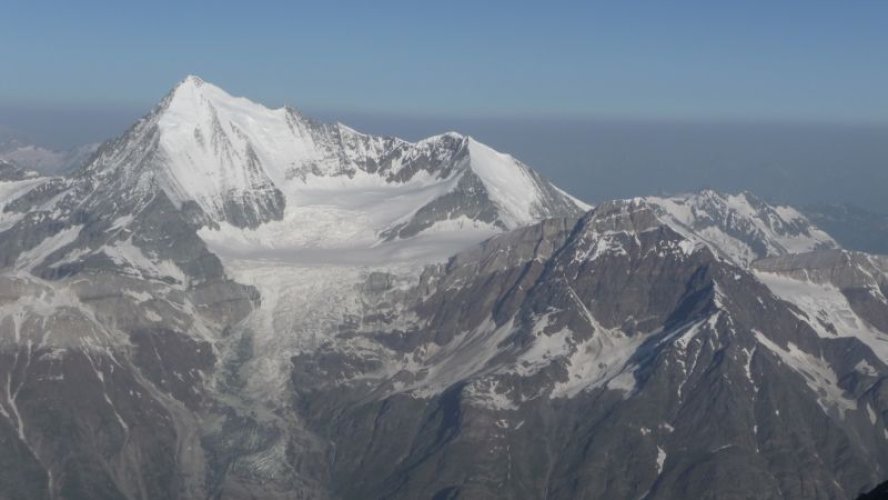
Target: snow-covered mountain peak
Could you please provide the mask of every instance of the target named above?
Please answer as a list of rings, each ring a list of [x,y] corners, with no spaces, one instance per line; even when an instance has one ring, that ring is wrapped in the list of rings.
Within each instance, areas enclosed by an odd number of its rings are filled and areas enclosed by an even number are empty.
[[[196,75],[190,74],[185,77],[180,83],[179,86],[186,85],[190,85],[198,87],[204,85],[205,81],[200,77]]]
[[[413,238],[424,233],[461,235],[472,234],[471,241],[550,217],[579,216],[589,207],[563,192],[522,163],[467,136],[452,131],[415,142],[364,134],[343,124],[317,122],[288,107],[274,109],[235,95],[197,77],[186,77],[153,110],[123,137],[104,146],[94,162],[84,170],[98,183],[117,192],[131,192],[149,201],[158,188],[178,207],[191,206],[210,229],[219,227],[225,242],[236,241],[243,251],[343,247],[371,248],[380,243]],[[221,235],[206,234],[216,242]]]
[[[262,115],[271,113],[282,116],[287,113],[287,108],[270,109],[246,98],[233,96],[221,88],[194,75],[189,75],[177,84],[169,93],[160,104],[160,114],[169,119],[174,116],[179,116],[187,122],[202,118],[204,113],[211,109],[222,109],[230,114]]]
[[[467,135],[454,131],[448,131],[443,133],[432,135],[417,142],[420,143],[431,143],[443,141],[467,141],[471,139],[471,137]]]
[[[646,197],[646,201],[656,207],[661,218],[680,231],[692,231],[701,237],[722,255],[741,265],[746,265],[760,258],[832,248],[838,248],[838,244],[826,233],[814,225],[796,209],[788,206],[772,206],[748,192],[727,194],[708,189],[696,193],[669,197]]]

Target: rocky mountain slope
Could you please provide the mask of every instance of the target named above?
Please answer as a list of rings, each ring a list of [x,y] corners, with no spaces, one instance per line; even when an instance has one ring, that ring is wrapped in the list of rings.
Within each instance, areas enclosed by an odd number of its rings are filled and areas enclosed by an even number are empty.
[[[888,351],[888,268],[884,258],[848,252],[790,207],[771,207],[750,195],[699,194],[608,202],[592,209],[559,190],[521,163],[454,132],[413,143],[361,134],[339,124],[319,124],[290,109],[269,110],[190,76],[123,136],[102,146],[91,164],[65,177],[43,177],[6,165],[0,172],[0,498],[854,498],[888,476]]]
[[[408,314],[383,314],[340,333],[347,341],[294,357],[292,385],[311,426],[334,443],[338,459],[331,463],[336,495],[409,498],[431,494],[470,498],[694,498],[703,496],[773,498],[851,498],[885,474],[885,332],[874,328],[864,336],[840,323],[822,323],[802,313],[768,288],[769,281],[711,252],[704,239],[685,237],[657,216],[657,207],[638,200],[603,204],[576,223],[555,220],[499,236],[425,274]],[[826,324],[835,328],[834,335],[822,335]]]

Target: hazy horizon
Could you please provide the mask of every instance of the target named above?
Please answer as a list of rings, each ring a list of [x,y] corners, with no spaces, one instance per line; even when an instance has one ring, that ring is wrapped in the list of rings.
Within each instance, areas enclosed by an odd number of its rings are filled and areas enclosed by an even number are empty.
[[[466,133],[524,161],[590,203],[610,198],[712,187],[731,191],[749,189],[767,198],[794,203],[849,202],[888,213],[888,203],[878,187],[888,185],[888,67],[882,60],[888,45],[882,20],[888,16],[887,3],[751,2],[733,5],[695,2],[638,6],[555,1],[544,4],[453,1],[434,9],[399,0],[380,5],[348,0],[308,4],[255,1],[250,7],[226,0],[207,6],[164,1],[107,6],[97,2],[20,4],[0,18],[0,52],[6,71],[0,81],[0,135],[20,136],[40,145],[64,149],[117,136],[153,106],[177,81],[194,73],[230,92],[273,107],[290,104],[321,120],[338,119],[361,131],[415,139],[452,129]]]
[[[816,203],[849,203],[877,212],[888,213],[888,202],[880,186],[888,185],[888,125],[868,124],[864,125],[735,121],[731,122],[619,119],[417,117],[405,115],[304,109],[308,115],[323,121],[340,121],[363,132],[416,140],[452,129],[467,134],[527,163],[573,194],[591,203],[634,196],[690,191],[708,187],[726,191],[749,190],[766,199],[804,206]],[[64,149],[114,138],[151,108],[40,110],[0,108],[0,138],[3,130],[45,147]]]

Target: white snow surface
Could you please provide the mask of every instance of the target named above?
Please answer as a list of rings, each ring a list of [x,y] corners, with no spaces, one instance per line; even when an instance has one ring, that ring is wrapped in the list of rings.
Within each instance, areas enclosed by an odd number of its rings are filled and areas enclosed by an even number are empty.
[[[312,263],[326,264],[337,263],[368,264],[407,260],[434,261],[454,254],[499,232],[495,226],[464,217],[438,222],[410,240],[379,241],[379,230],[394,223],[415,205],[431,199],[441,191],[439,186],[413,188],[409,186],[396,186],[390,189],[364,189],[353,186],[337,189],[305,189],[287,205],[282,220],[267,222],[254,229],[236,227],[223,221],[216,228],[204,227],[198,232],[213,252],[222,255],[241,258],[286,261],[303,264]]]
[[[493,200],[502,210],[505,215],[504,221],[509,228],[519,227],[534,222],[540,218],[539,214],[533,210],[542,204],[540,188],[526,167],[509,155],[501,153],[470,138],[469,143],[469,153],[473,170],[481,179]],[[575,200],[577,205],[586,210],[592,207]]]
[[[159,182],[176,204],[194,200],[208,216],[225,225],[223,207],[227,199],[254,200],[277,188],[287,202],[283,220],[266,223],[258,230],[234,236],[235,228],[223,228],[223,234],[207,238],[266,248],[340,247],[344,244],[367,246],[379,241],[381,232],[408,220],[423,206],[452,191],[468,170],[480,179],[499,212],[499,220],[509,229],[531,224],[549,215],[543,208],[543,188],[528,168],[513,158],[497,152],[475,140],[452,132],[412,143],[403,140],[365,135],[340,124],[325,126],[312,122],[290,108],[270,109],[244,98],[231,96],[223,90],[192,75],[177,86],[154,116],[158,131]],[[406,160],[429,156],[453,162],[453,169],[404,171]],[[454,142],[465,144],[468,152],[465,158],[449,158],[456,153],[445,145]],[[563,193],[564,198],[584,210],[589,206]],[[453,229],[437,226],[433,233]]]
[[[657,456],[656,460],[657,466],[657,471],[658,475],[662,473],[663,467],[667,457],[667,453],[659,446],[657,446]]]
[[[855,313],[847,299],[840,289],[829,283],[817,283],[807,280],[793,278],[770,272],[756,271],[755,276],[768,287],[775,296],[796,306],[805,314],[799,318],[811,326],[818,335],[825,338],[854,337],[865,343],[882,359],[888,359],[888,334],[880,331]],[[836,332],[831,331],[826,325],[831,325]]]

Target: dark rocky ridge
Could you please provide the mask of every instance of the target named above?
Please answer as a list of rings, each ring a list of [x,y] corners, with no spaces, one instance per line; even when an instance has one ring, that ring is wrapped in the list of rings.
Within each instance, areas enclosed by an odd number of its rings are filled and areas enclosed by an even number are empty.
[[[683,250],[680,235],[658,222],[648,207],[620,203],[601,206],[573,227],[557,220],[495,238],[478,250],[457,257],[427,281],[417,307],[429,320],[413,335],[447,346],[462,332],[476,331],[487,316],[502,325],[514,318],[516,326],[479,369],[425,402],[399,392],[367,401],[365,383],[355,384],[353,393],[308,380],[307,367],[336,365],[334,352],[316,366],[311,359],[294,359],[294,387],[317,387],[298,394],[310,424],[335,443],[336,459],[331,463],[334,492],[343,497],[413,498],[427,496],[479,498],[687,498],[704,496],[774,498],[852,498],[883,475],[888,463],[883,421],[871,428],[865,405],[872,405],[877,416],[886,412],[883,379],[888,367],[861,343],[853,339],[822,340],[748,272],[718,260],[707,249]],[[553,397],[551,392],[567,379],[571,361],[557,358],[531,376],[508,372],[536,337],[550,336],[568,327],[574,346],[613,338],[615,330],[640,338],[636,352],[616,372],[632,378],[630,391],[617,376],[570,397]],[[770,345],[785,349],[792,345],[823,358],[836,369],[842,391],[859,406],[855,411],[820,406],[817,395]],[[589,260],[576,259],[603,238],[619,243],[621,249]],[[485,388],[512,403],[497,408],[478,403],[477,391]],[[542,331],[532,328],[542,311],[557,311]],[[865,360],[880,373],[863,376],[853,368]],[[657,458],[664,455],[660,474]]]

